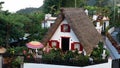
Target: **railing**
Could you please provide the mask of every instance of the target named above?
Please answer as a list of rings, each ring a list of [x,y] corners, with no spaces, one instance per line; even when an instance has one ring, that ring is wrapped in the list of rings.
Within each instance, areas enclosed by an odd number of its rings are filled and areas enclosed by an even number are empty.
[[[120,55],[120,47],[116,40],[114,40],[114,38],[109,34],[111,33],[108,33],[106,34],[108,38],[112,44],[116,49]]]
[[[108,32],[109,33],[111,34],[115,29],[115,27],[113,27],[109,29]]]

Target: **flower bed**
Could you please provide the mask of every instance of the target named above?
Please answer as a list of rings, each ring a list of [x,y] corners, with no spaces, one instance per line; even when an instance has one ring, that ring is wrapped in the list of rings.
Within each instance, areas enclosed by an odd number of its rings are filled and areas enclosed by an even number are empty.
[[[30,53],[28,49],[25,47],[19,47],[11,48],[7,49],[7,56],[10,57],[11,55],[11,58],[15,58],[11,61],[15,63],[10,63],[11,65],[13,64],[15,66],[19,65],[17,66],[19,66],[21,62],[18,61],[19,57],[18,56],[20,55],[24,57],[24,62],[27,63],[37,63],[52,64],[61,65],[76,66],[86,66],[95,64],[104,63],[108,61],[107,56],[106,59],[102,59],[103,48],[103,44],[99,43],[101,44],[97,44],[99,45],[96,49],[95,47],[95,51],[91,52],[94,53],[90,55],[92,56],[86,56],[81,53],[81,55],[78,50],[73,51],[75,52],[71,51],[68,51],[64,52],[60,49],[52,48],[48,49],[50,48],[44,49],[46,50],[43,49],[42,54],[42,58],[37,58],[33,56],[35,55],[33,55],[34,53]],[[90,57],[94,58],[93,59],[93,61],[90,61]],[[37,51],[41,51],[42,49],[40,50]]]
[[[34,58],[25,59],[24,62],[33,63],[39,63],[50,64],[61,65],[76,66],[82,66],[80,67],[85,66],[96,64],[104,63],[108,61],[108,59],[101,59],[101,57],[98,58],[92,61],[94,62],[92,62],[88,59],[91,57],[87,56],[82,55],[84,54],[79,54],[78,50],[77,50],[73,52],[74,51],[68,51],[64,52],[63,53],[61,49],[53,49],[55,48],[52,49],[48,52],[43,52],[42,57],[42,59],[36,58],[32,59]]]

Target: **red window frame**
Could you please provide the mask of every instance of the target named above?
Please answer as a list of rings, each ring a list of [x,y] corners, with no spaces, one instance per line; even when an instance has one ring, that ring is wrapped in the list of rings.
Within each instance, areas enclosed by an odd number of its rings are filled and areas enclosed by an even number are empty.
[[[59,48],[59,42],[56,40],[50,40],[49,42],[49,46],[52,47],[53,47],[52,44],[52,42],[56,42],[56,46],[54,47]]]
[[[82,47],[81,43],[77,42],[73,42],[72,44],[71,42],[71,50],[75,50],[75,44],[80,44],[80,46],[79,51],[83,51],[83,47]]]
[[[61,32],[70,32],[70,28],[69,24],[62,24],[61,27]],[[63,29],[67,26],[68,29],[66,30]]]

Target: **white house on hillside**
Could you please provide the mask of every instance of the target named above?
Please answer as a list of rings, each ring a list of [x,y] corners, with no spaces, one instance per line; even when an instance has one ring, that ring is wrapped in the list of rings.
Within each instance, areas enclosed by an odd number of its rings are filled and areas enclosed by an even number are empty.
[[[92,18],[96,28],[99,33],[101,33],[102,31],[106,31],[105,30],[109,25],[109,17],[107,16],[97,15],[93,15],[93,18]]]
[[[42,23],[42,28],[48,28],[52,26],[52,25],[55,21],[57,17],[52,17],[52,15],[50,14],[45,14],[45,19]]]

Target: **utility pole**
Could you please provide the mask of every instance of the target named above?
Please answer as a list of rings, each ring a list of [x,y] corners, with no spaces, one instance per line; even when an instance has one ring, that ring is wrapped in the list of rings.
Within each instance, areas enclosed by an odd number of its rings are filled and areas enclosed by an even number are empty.
[[[118,19],[120,19],[120,4],[117,4],[118,10]]]
[[[75,9],[76,7],[77,3],[76,5],[76,0],[75,1]]]
[[[113,0],[114,10],[113,19],[113,23],[115,23],[115,22],[116,18],[115,20],[116,16],[115,18],[116,14],[116,0]]]

